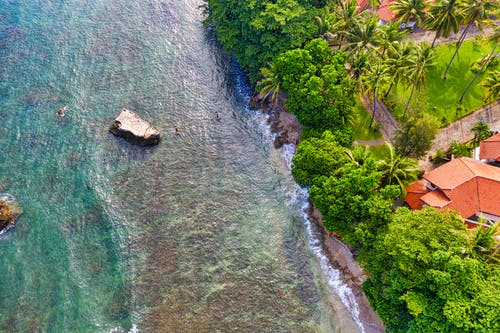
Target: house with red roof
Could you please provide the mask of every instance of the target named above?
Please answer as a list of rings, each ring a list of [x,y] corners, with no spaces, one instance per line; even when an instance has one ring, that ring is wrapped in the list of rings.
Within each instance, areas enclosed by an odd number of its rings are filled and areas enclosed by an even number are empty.
[[[430,206],[440,209],[451,209],[459,212],[469,227],[484,225],[479,221],[480,217],[484,219],[488,225],[500,220],[500,168],[468,158],[457,158],[425,174],[422,179],[407,187],[406,203],[413,209],[420,209],[424,206]]]
[[[485,160],[489,163],[500,163],[500,132],[496,134],[485,140],[480,143],[480,150],[479,157],[481,160]]]

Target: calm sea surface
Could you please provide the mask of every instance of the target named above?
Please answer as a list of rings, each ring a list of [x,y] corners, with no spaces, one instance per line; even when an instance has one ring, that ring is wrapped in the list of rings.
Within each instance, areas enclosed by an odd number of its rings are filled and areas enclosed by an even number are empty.
[[[0,235],[0,332],[349,332],[359,329],[329,282],[330,276],[314,251],[302,214],[302,201],[289,177],[281,152],[274,150],[263,114],[245,107],[250,91],[241,72],[202,25],[201,0],[41,0],[0,0],[0,194],[13,196],[25,210],[15,227]],[[162,130],[163,139],[157,147],[140,148],[112,136],[106,129],[124,106],[135,111]],[[67,104],[67,117],[58,118],[55,111]],[[172,134],[175,125],[180,126],[180,136]],[[215,112],[221,112],[221,121],[215,119]]]

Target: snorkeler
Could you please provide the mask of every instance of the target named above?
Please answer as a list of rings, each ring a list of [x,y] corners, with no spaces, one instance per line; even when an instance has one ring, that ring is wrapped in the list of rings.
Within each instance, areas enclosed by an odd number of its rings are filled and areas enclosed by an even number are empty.
[[[59,109],[58,108],[57,115],[60,117],[64,117],[67,110],[67,106],[65,106],[63,107]]]

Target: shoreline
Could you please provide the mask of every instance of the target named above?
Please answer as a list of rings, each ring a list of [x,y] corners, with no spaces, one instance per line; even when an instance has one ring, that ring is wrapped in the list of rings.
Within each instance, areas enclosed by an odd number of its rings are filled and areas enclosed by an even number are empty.
[[[362,286],[363,282],[367,279],[367,275],[355,260],[349,247],[325,229],[322,223],[321,213],[309,201],[309,208],[307,214],[313,227],[321,237],[320,241],[324,252],[332,266],[341,272],[341,278],[344,283],[351,288],[359,308],[359,318],[363,324],[365,333],[378,333],[385,332],[385,327],[379,317],[371,306],[363,291]],[[287,111],[284,106],[284,96],[279,96],[275,102],[270,103],[260,98],[256,92],[251,97],[249,104],[250,108],[258,109],[270,116],[268,122],[272,132],[280,134],[274,139],[274,146],[278,149],[284,144],[292,144],[296,147],[298,145],[303,126],[299,124],[296,117]]]

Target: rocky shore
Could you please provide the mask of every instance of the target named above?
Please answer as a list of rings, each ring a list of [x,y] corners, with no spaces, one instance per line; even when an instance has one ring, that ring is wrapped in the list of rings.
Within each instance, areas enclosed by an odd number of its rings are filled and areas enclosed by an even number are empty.
[[[340,240],[325,229],[321,222],[321,213],[311,205],[308,213],[309,217],[317,230],[321,234],[323,250],[329,259],[332,266],[341,271],[342,279],[352,290],[359,308],[359,318],[364,324],[365,333],[378,333],[385,332],[385,328],[379,317],[372,308],[362,289],[362,284],[367,278],[366,274],[355,260],[350,248]],[[251,108],[259,109],[270,116],[268,121],[272,131],[279,134],[275,139],[274,144],[276,148],[280,148],[284,144],[298,144],[303,127],[299,124],[296,117],[288,112],[284,106],[285,97],[279,95],[277,100],[271,103],[264,100],[257,94],[253,94],[249,104]]]

